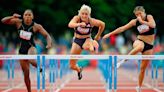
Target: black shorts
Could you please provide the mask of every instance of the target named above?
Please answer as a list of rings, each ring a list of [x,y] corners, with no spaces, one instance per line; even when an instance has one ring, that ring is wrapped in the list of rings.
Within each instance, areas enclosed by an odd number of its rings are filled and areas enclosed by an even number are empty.
[[[19,50],[19,54],[28,54],[28,50],[30,49],[31,45],[23,45],[25,46],[21,45]]]
[[[82,49],[84,48],[82,47],[85,42],[87,38],[90,38],[88,37],[86,38],[74,38],[74,42],[80,46],[81,48]]]
[[[144,50],[143,48],[142,53],[148,50],[153,49],[153,45],[147,43],[140,39],[139,40],[143,42],[144,42]]]

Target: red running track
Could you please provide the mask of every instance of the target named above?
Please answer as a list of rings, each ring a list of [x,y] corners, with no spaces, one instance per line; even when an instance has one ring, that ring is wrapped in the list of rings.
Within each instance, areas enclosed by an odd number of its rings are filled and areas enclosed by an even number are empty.
[[[77,80],[77,75],[78,74],[74,73],[68,76],[66,76],[61,80],[60,81],[58,80],[56,84],[53,85],[53,92],[54,92],[57,90],[59,90],[59,92],[106,92],[106,88],[104,80],[102,75],[101,75],[99,70],[90,68],[86,68],[88,69],[84,69],[83,74],[83,79],[81,80]],[[137,75],[136,71],[132,71],[124,69],[123,70],[122,68],[118,70],[118,87],[117,92],[136,92],[135,88],[137,85]],[[2,74],[6,76],[0,80],[0,92],[27,92],[23,80],[22,76],[19,73],[22,71],[18,70],[17,69],[16,74],[13,84],[7,82],[9,82],[5,77],[8,75],[5,75],[4,71],[0,71],[1,75]],[[149,76],[144,78],[147,78],[144,83],[143,86],[142,92],[164,92],[164,83],[162,83],[162,78],[159,76],[158,88],[148,88],[152,86],[151,85],[150,75],[147,75]],[[32,92],[37,92],[36,87],[36,79],[32,79],[32,78],[36,78],[36,74],[35,73],[31,73]],[[46,88],[45,92],[49,92],[50,90],[50,85],[48,79],[46,82]],[[159,74],[161,73],[160,71]]]

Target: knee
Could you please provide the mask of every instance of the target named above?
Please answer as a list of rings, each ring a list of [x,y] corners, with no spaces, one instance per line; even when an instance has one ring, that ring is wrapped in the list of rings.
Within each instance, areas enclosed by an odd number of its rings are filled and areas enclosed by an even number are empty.
[[[144,47],[143,46],[139,46],[137,47],[138,51],[142,52],[142,51]]]
[[[146,69],[146,67],[141,67],[141,73],[144,73]]]
[[[75,69],[76,67],[76,65],[70,65],[70,69]]]
[[[73,69],[73,66],[72,65],[68,66],[71,68],[69,69]]]
[[[94,52],[94,47],[91,47],[90,50],[90,52]]]
[[[35,55],[33,54],[37,54],[37,51],[35,47],[31,47],[28,51],[28,54]]]
[[[95,48],[98,48],[99,46],[98,42],[95,40],[93,40],[93,44]]]

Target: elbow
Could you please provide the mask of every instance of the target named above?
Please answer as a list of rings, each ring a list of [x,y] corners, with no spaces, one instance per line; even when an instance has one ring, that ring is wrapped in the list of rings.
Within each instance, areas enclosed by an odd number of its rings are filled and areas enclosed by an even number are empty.
[[[102,27],[105,28],[105,24],[106,23],[102,22]]]
[[[156,24],[152,24],[154,25],[151,25],[151,28],[156,28]]]
[[[51,37],[49,33],[48,32],[45,36],[46,39],[51,39]]]
[[[71,28],[71,24],[69,22],[68,27]]]
[[[4,24],[10,24],[10,21],[9,23],[10,20],[7,20],[3,18],[2,20],[1,18],[1,22]]]
[[[1,22],[4,23],[5,23],[4,19],[1,19]]]
[[[70,22],[68,25],[69,28],[73,28],[73,26]]]
[[[106,23],[102,22],[100,27],[103,29],[105,28],[105,24]]]

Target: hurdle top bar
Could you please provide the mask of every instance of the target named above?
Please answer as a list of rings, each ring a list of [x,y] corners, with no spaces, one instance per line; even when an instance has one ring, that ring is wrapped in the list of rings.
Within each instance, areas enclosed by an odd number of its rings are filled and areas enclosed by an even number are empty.
[[[145,59],[156,60],[163,60],[164,59],[164,55],[117,55],[118,57],[118,59],[134,59],[138,60],[143,59],[141,60]]]
[[[41,56],[39,57],[45,56],[47,60],[48,59],[100,59],[98,60],[103,59],[109,59],[109,56],[117,56],[118,59],[137,59],[135,60],[144,59],[148,59],[155,60],[164,59],[164,55],[0,55],[0,60],[6,60],[13,59],[17,60],[24,59],[37,59],[37,56]]]

